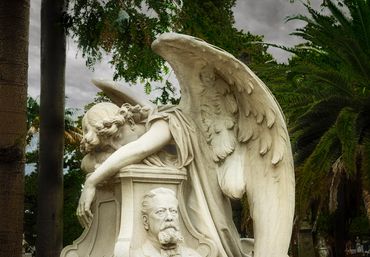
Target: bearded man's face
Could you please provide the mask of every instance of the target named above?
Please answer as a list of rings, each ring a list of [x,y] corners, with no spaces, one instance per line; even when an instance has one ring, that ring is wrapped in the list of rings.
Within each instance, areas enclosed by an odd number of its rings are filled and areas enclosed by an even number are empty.
[[[174,196],[165,194],[159,194],[152,199],[151,207],[152,206],[150,213],[148,215],[148,223],[149,227],[148,231],[153,237],[158,239],[159,243],[162,245],[173,245],[184,240],[181,235],[179,226],[178,207],[178,201]]]

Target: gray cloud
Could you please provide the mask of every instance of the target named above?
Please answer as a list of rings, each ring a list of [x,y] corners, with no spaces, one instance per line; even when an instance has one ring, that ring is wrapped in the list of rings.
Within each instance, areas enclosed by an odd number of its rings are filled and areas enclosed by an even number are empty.
[[[292,3],[288,0],[239,0],[234,8],[235,24],[238,29],[242,29],[245,31],[250,31],[252,34],[263,35],[265,42],[288,46],[292,46],[302,42],[299,38],[290,35],[295,29],[304,25],[304,23],[297,21],[291,21],[286,23],[285,21],[288,16],[292,16],[296,14],[306,14],[305,8],[301,2],[296,0]],[[291,55],[285,51],[275,48],[270,47],[268,51],[280,62],[286,62]],[[311,0],[310,3],[314,8],[318,8],[322,2],[322,0]]]
[[[31,1],[30,10],[30,16],[29,39],[29,60],[28,83],[28,94],[34,97],[39,96],[40,92],[40,75],[39,77],[40,71],[40,15],[41,1]]]

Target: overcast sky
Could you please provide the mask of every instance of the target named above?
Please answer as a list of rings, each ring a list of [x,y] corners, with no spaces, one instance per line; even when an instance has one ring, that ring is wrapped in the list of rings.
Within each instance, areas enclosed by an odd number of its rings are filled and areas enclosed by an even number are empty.
[[[289,35],[295,28],[303,26],[301,22],[291,22],[285,23],[285,17],[304,12],[303,4],[297,0],[293,4],[288,0],[238,0],[236,5],[233,10],[235,15],[236,27],[252,33],[265,36],[263,41],[288,46],[292,46],[300,42],[299,39]],[[108,63],[108,57],[96,66],[94,72],[86,68],[84,60],[79,52],[75,43],[69,38],[67,45],[66,86],[66,94],[68,98],[66,104],[67,107],[81,108],[88,103],[92,102],[97,90],[92,86],[90,81],[92,77],[107,78],[112,78],[113,71]],[[33,97],[38,97],[40,94],[40,10],[41,0],[31,0],[31,7],[30,34],[29,59],[29,74],[28,81],[29,85],[28,93]],[[280,62],[286,62],[290,54],[275,48],[269,48],[269,52]],[[317,9],[322,1],[322,0],[311,0],[311,4]],[[142,87],[136,87],[139,95],[144,93]]]

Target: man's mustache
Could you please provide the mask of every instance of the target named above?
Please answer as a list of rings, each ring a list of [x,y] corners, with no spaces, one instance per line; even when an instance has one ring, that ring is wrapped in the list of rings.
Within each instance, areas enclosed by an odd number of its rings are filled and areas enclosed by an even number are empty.
[[[178,225],[179,224],[177,224],[174,222],[166,222],[162,224],[160,228],[160,232],[161,231],[171,228],[175,229],[177,231],[181,230],[180,229]]]
[[[179,228],[179,225],[173,222],[167,222],[163,224],[162,225],[158,234],[158,239],[161,245],[173,245],[178,244],[178,243],[183,241],[184,240]]]

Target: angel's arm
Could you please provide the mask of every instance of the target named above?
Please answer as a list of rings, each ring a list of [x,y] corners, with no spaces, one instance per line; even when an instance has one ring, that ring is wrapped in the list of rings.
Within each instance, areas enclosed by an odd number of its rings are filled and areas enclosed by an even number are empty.
[[[172,137],[167,121],[159,120],[154,122],[148,131],[136,140],[123,146],[117,150],[106,160],[86,179],[83,191],[81,195],[77,211],[77,215],[79,218],[82,225],[86,226],[91,221],[92,215],[90,207],[95,195],[95,191],[96,185],[113,176],[122,168],[128,165],[137,163],[139,162],[148,156],[158,151],[171,141]]]
[[[122,168],[128,165],[140,162],[142,160],[148,156],[158,151],[162,148],[169,143],[172,137],[167,122],[163,120],[158,120],[153,124],[149,130],[138,139],[123,146],[117,150],[104,161],[86,181],[86,184],[90,184],[95,186],[110,177],[114,175]]]

